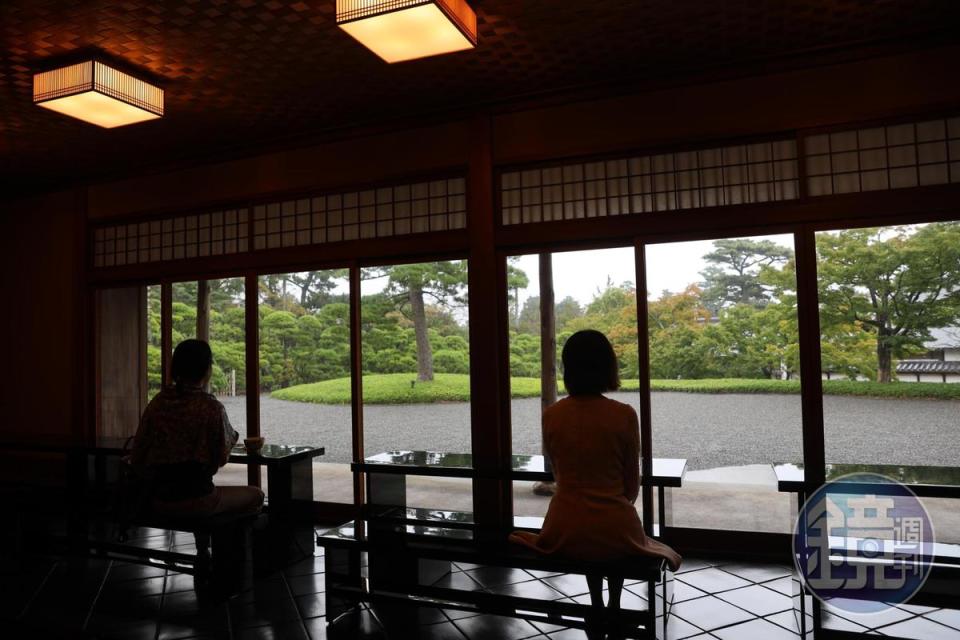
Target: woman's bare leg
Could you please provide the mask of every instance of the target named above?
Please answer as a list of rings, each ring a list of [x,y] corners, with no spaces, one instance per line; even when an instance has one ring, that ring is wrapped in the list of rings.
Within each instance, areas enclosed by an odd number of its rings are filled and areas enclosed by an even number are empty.
[[[587,575],[586,577],[590,594],[592,606],[597,609],[601,609],[604,607],[602,594],[603,580],[602,576],[594,575]]]
[[[603,580],[602,576],[596,575],[587,575],[586,577],[591,599],[592,611],[588,616],[587,621],[591,625],[587,630],[587,635],[590,640],[595,638],[599,639],[604,637],[602,622],[604,607],[602,594],[603,586]]]
[[[612,576],[608,576],[608,609],[614,613],[619,612],[621,597],[624,581],[623,577]]]

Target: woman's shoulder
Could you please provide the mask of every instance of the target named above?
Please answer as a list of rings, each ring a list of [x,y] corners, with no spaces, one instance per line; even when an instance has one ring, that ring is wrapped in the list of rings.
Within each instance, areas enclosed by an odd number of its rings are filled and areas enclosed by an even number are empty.
[[[603,405],[605,410],[612,414],[626,418],[629,418],[636,415],[636,411],[632,405],[610,398],[603,396]]]
[[[569,396],[565,397],[544,410],[544,416],[548,415],[552,413],[558,413],[567,411],[575,407],[590,406],[592,411],[603,411],[620,414],[628,415],[636,413],[634,409],[630,404],[625,403],[600,395],[592,395],[588,396]]]

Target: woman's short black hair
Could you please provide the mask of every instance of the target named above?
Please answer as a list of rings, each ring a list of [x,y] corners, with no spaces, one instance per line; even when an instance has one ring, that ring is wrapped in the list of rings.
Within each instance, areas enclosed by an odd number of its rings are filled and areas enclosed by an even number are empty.
[[[569,394],[573,396],[598,394],[619,389],[620,383],[617,358],[612,346],[604,334],[595,330],[583,330],[575,333],[567,340],[562,350],[563,380]]]
[[[174,351],[171,366],[171,377],[178,385],[186,383],[196,383],[201,381],[212,364],[212,350],[206,341],[195,339],[187,339],[178,344]]]

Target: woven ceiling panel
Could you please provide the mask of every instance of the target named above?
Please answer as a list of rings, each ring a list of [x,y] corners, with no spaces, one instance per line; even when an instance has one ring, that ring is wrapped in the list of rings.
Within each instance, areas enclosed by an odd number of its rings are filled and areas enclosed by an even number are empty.
[[[472,0],[479,22],[479,47],[472,51],[394,65],[386,65],[335,26],[334,0],[240,0],[90,1],[10,0],[0,3],[0,179],[25,189],[61,183],[70,178],[116,175],[187,158],[229,154],[234,148],[387,118],[435,111],[630,77],[664,76],[675,70],[779,56],[788,53],[957,29],[960,3],[955,0],[715,0],[589,0]],[[90,48],[99,49],[162,78],[166,93],[166,116],[160,121],[107,131],[32,106],[31,72],[47,60]]]

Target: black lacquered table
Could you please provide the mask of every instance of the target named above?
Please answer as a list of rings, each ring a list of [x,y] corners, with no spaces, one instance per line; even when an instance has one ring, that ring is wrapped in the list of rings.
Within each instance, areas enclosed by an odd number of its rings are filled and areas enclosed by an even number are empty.
[[[101,492],[107,483],[117,480],[118,465],[107,462],[130,452],[124,447],[129,439],[117,437],[100,437],[93,439],[84,439],[68,437],[25,437],[21,439],[0,441],[0,450],[30,453],[46,453],[64,455],[66,459],[66,474],[69,491],[81,502],[88,497],[91,491]],[[268,473],[269,506],[273,512],[282,512],[288,508],[292,500],[313,500],[312,459],[326,453],[324,448],[315,446],[267,444],[256,454],[248,454],[242,445],[234,447],[229,457],[229,462],[247,464],[254,463],[266,466]]]
[[[398,450],[381,453],[365,458],[364,462],[351,464],[352,469],[366,474],[368,503],[374,505],[402,507],[406,506],[406,475],[471,478],[481,477],[473,467],[472,455],[468,453]],[[658,516],[662,527],[668,527],[672,525],[671,489],[682,486],[686,468],[686,459],[653,458],[653,474],[641,481],[646,485],[656,487],[658,491]],[[516,481],[553,481],[553,472],[547,468],[544,455],[512,455],[509,479]]]
[[[249,464],[253,463],[266,466],[268,475],[268,499],[271,512],[286,511],[293,500],[313,501],[313,483],[312,464],[314,458],[324,455],[325,450],[322,446],[266,444],[256,453],[248,453],[243,445],[234,446],[228,461],[234,463]]]

